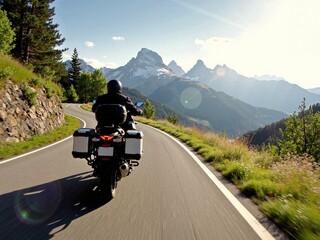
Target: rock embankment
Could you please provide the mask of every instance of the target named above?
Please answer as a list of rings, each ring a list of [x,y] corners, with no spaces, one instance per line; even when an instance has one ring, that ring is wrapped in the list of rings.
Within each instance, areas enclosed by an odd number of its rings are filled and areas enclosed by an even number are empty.
[[[9,80],[4,87],[0,91],[0,142],[17,142],[24,141],[37,134],[40,135],[61,125],[64,123],[64,114],[60,98],[55,95],[50,98],[47,97],[46,90],[43,88],[37,89],[29,88],[33,91],[37,91],[36,100],[36,104],[31,107],[23,91],[23,85],[14,83]]]

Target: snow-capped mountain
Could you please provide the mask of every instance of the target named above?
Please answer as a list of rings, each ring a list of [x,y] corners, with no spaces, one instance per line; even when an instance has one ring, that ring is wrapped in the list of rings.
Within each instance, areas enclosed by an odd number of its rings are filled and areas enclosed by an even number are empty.
[[[104,74],[107,80],[116,79],[120,80],[124,87],[136,89],[144,95],[151,99],[156,98],[162,105],[167,103],[174,108],[174,110],[186,115],[186,119],[196,123],[219,131],[225,129],[229,135],[234,135],[240,132],[251,130],[283,117],[285,115],[276,111],[265,109],[259,109],[241,102],[233,97],[223,93],[219,93],[208,86],[211,80],[216,78],[218,74],[229,76],[237,75],[235,71],[229,69],[225,66],[217,66],[214,70],[207,68],[200,59],[197,63],[186,75],[190,80],[180,77],[164,64],[162,59],[156,52],[143,48],[138,53],[136,57],[131,59],[127,64],[116,69],[110,69],[104,68],[100,69]],[[199,83],[202,81],[207,84]],[[183,97],[186,101],[182,101]],[[192,105],[192,109],[188,108]]]
[[[249,78],[237,73],[236,71],[226,66],[217,65],[213,70],[206,67],[202,61],[198,61],[196,65],[188,72],[183,76],[186,78],[197,80],[208,85],[215,90],[224,92],[229,95],[239,99],[254,106],[277,110],[282,112],[291,113],[298,110],[298,106],[305,97],[307,105],[311,105],[320,101],[319,95],[311,93],[297,85],[288,82],[283,80],[270,80],[264,81],[253,78]]]
[[[213,70],[207,68],[202,60],[198,60],[196,63],[183,77],[192,80],[199,81],[208,85],[213,78],[214,76]]]
[[[181,76],[185,74],[185,71],[178,65],[177,64],[173,59],[168,65],[169,68],[180,77]]]
[[[176,78],[177,76],[173,71],[164,64],[162,58],[155,52],[145,48],[142,48],[138,53],[136,58],[132,58],[125,66],[120,67],[116,69],[109,70],[105,75],[108,80],[116,79],[121,81],[124,86],[131,88],[139,89],[143,94],[148,95],[158,88],[159,86],[164,85]]]
[[[313,93],[317,90],[308,91],[296,85],[280,79],[273,80],[266,76],[262,76],[269,79],[263,81],[253,78],[249,78],[238,73],[225,65],[218,65],[213,69],[208,68],[202,60],[198,60],[192,69],[182,76],[181,78],[199,81],[209,86],[214,90],[223,92],[242,101],[257,107],[263,107],[289,113],[296,112],[304,97],[306,100],[306,104],[311,105],[320,102],[320,98],[319,94]],[[178,78],[180,74],[174,73],[173,68],[176,63],[172,62],[169,67],[164,64],[161,56],[155,52],[143,47],[138,53],[136,57],[131,59],[126,65],[116,69],[100,68],[107,80],[117,79],[122,81],[123,86],[136,89],[146,96],[150,95],[160,87],[165,85]],[[91,72],[95,69],[81,60],[82,70]]]

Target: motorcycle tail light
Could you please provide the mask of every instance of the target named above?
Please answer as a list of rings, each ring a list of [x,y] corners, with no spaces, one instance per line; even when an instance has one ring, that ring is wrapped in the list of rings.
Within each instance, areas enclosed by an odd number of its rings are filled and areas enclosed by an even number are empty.
[[[106,135],[101,135],[100,138],[105,142],[112,141],[110,140],[114,139],[114,136]]]

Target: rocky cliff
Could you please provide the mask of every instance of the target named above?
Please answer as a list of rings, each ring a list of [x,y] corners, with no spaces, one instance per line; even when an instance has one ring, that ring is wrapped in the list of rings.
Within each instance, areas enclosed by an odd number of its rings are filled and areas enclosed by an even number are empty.
[[[62,125],[64,122],[64,114],[60,98],[57,96],[47,97],[46,91],[44,88],[36,89],[30,88],[31,91],[37,91],[36,98],[36,104],[31,106],[23,90],[23,85],[14,83],[9,80],[4,87],[0,91],[0,142],[16,142],[23,141],[37,134],[42,134],[57,127]]]

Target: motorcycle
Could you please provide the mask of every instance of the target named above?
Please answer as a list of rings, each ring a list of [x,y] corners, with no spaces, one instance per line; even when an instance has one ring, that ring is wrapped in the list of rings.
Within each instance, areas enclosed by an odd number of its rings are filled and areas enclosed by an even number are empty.
[[[103,104],[98,107],[95,114],[96,119],[99,124],[95,129],[91,128],[80,128],[73,133],[73,149],[72,154],[74,158],[85,158],[87,162],[93,169],[93,175],[99,179],[98,189],[102,198],[106,200],[110,200],[115,197],[117,184],[122,178],[131,174],[134,168],[138,166],[143,152],[143,132],[136,129],[135,123],[130,115],[126,110],[125,107],[119,104]],[[142,106],[143,102],[137,102],[136,106]]]

